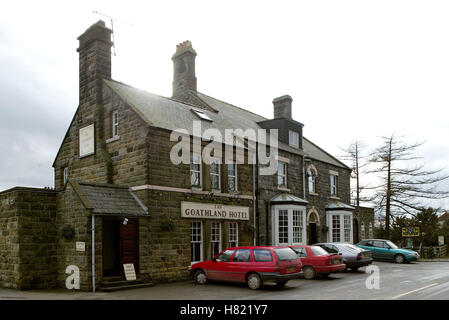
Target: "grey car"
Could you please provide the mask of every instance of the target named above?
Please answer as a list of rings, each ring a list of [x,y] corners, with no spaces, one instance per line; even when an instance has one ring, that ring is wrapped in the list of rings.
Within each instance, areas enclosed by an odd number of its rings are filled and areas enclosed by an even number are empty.
[[[317,245],[321,247],[330,253],[337,253],[341,255],[346,266],[353,271],[355,271],[362,267],[366,266],[372,263],[373,259],[371,251],[358,247],[352,244],[346,243],[318,243]]]

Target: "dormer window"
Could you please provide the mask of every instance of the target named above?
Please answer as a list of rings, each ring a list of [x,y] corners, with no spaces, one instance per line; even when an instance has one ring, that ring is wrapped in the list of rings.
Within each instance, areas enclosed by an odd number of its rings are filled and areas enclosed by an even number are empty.
[[[198,117],[202,120],[204,120],[212,122],[213,120],[206,114],[202,111],[195,109],[191,109],[192,112]]]
[[[289,130],[289,145],[296,148],[299,148],[299,136],[298,132],[293,131]]]

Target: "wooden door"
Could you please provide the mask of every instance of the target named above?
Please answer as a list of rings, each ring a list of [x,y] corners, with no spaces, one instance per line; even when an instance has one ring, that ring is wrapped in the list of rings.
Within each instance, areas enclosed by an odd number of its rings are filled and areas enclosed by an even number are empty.
[[[138,244],[138,224],[137,220],[130,219],[126,225],[120,224],[120,259],[121,269],[123,273],[123,264],[133,263],[137,274],[139,267]]]

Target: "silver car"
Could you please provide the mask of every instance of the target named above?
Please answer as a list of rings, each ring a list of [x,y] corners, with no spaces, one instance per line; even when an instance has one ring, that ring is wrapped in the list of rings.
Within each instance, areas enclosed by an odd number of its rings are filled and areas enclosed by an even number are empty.
[[[337,253],[341,255],[346,266],[348,268],[354,271],[358,270],[361,267],[371,264],[373,260],[371,251],[363,249],[352,244],[346,243],[318,243],[317,245],[321,247],[330,253]]]

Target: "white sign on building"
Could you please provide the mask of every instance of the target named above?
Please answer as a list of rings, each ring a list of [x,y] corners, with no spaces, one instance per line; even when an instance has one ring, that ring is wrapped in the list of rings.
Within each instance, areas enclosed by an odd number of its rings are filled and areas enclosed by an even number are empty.
[[[213,204],[193,202],[186,202],[184,200],[181,204],[181,217],[186,218],[192,218],[196,219],[200,218],[211,219],[241,220],[249,220],[249,207],[239,206],[234,206],[218,204]]]
[[[91,155],[95,153],[95,131],[94,124],[92,124],[85,127],[79,129],[79,156],[80,158],[86,156]]]

